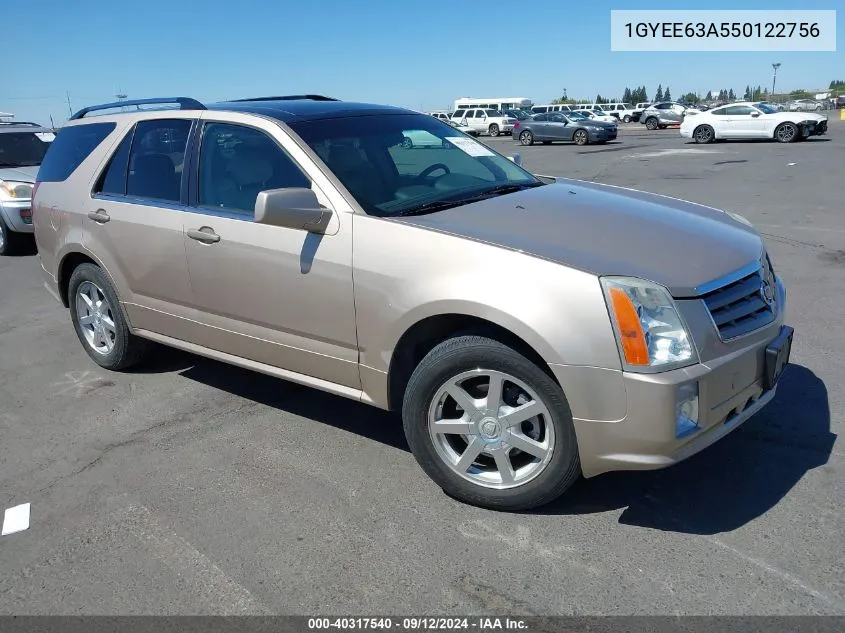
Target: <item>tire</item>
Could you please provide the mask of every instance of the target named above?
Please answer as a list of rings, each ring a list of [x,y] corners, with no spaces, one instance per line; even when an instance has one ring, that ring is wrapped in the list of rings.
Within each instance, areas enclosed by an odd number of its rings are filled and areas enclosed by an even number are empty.
[[[534,137],[533,133],[529,130],[523,130],[519,135],[519,141],[521,145],[525,146],[529,146],[533,145],[534,141]]]
[[[27,235],[10,230],[3,219],[2,215],[0,215],[0,256],[8,256],[20,254],[25,246]]]
[[[410,149],[414,147],[413,141],[408,137],[403,137],[403,142],[402,140],[401,146],[405,149]]]
[[[655,117],[650,117],[646,120],[645,124],[647,129],[650,130],[656,130],[658,127],[658,121]]]
[[[404,429],[411,451],[422,468],[447,494],[466,503],[493,509],[515,511],[532,509],[549,503],[558,498],[577,481],[581,474],[577,442],[569,404],[561,388],[543,369],[512,349],[496,341],[481,336],[461,336],[441,343],[425,356],[412,374],[405,393],[402,411]],[[435,433],[436,414],[444,413],[440,420],[461,418],[450,395],[443,395],[448,384],[451,392],[475,396],[474,389],[484,389],[484,371],[503,379],[503,403],[525,404],[531,400],[512,401],[515,392],[521,392],[523,398],[531,398],[541,413],[511,427],[498,415],[482,417],[481,409],[465,435],[460,427],[456,433]],[[461,474],[458,450],[462,453],[475,445],[470,462]],[[519,451],[519,446],[541,451],[537,454]],[[509,472],[507,483],[499,470],[499,464]],[[469,386],[467,391],[453,386],[462,382]],[[475,472],[467,472],[476,463]],[[544,454],[540,445],[547,445]]]
[[[697,144],[707,144],[715,142],[715,131],[710,125],[700,125],[693,130],[693,138]]]
[[[573,140],[575,144],[581,146],[586,145],[589,141],[589,136],[586,130],[582,129],[577,129],[573,134]]]
[[[787,143],[795,142],[800,136],[800,132],[795,124],[789,122],[785,122],[779,125],[778,125],[774,132],[774,137],[778,142]]]
[[[116,371],[127,369],[141,362],[149,349],[151,343],[132,334],[130,330],[112,282],[101,268],[93,264],[85,263],[78,266],[71,275],[68,289],[69,307],[74,328],[83,347],[90,357],[101,367]],[[80,294],[85,294],[90,300],[94,294],[103,301],[97,310],[92,309]],[[94,321],[83,324],[80,312],[85,310]],[[103,345],[97,345],[98,338],[95,332],[99,326],[103,335],[98,339]],[[109,346],[107,339],[112,342]]]
[[[632,117],[629,115],[625,115],[623,118],[623,122],[625,123],[629,123],[632,121]]]
[[[488,132],[491,137],[498,137],[499,135],[500,130],[498,125],[496,124],[491,124],[488,129]]]

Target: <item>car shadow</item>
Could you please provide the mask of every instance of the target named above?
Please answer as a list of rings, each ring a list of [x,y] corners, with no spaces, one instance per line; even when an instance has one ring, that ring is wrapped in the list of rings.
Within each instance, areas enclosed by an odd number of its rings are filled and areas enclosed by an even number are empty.
[[[575,515],[625,509],[619,519],[620,523],[667,531],[704,535],[712,535],[737,529],[769,511],[811,470],[823,466],[829,459],[836,437],[830,430],[830,414],[827,390],[823,382],[808,368],[794,364],[785,370],[776,396],[771,403],[742,426],[699,454],[673,467],[655,471],[609,473],[592,479],[583,480],[558,501],[537,511],[542,514]]]
[[[785,370],[774,401],[738,429],[699,454],[675,466],[658,471],[618,472],[580,481],[558,501],[529,513],[540,515],[580,515],[623,509],[619,523],[673,532],[711,535],[735,530],[769,511],[810,471],[828,462],[836,437],[831,431],[827,388],[810,369],[793,363]],[[325,424],[404,451],[409,451],[399,416],[350,399],[185,352],[165,348],[140,371],[155,372],[175,371],[185,378],[276,409]]]
[[[298,416],[311,419],[405,451],[409,450],[399,416],[356,401],[295,383],[178,350],[163,348],[151,360],[138,369],[139,373],[158,373],[175,372],[188,379],[251,401]]]

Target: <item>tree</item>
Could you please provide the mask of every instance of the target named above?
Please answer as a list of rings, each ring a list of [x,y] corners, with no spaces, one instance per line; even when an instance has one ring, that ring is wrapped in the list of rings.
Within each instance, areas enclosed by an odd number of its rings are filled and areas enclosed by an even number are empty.
[[[829,89],[834,90],[832,89],[841,88],[845,88],[845,81],[841,80],[834,80],[830,82]]]
[[[692,92],[686,93],[688,94],[683,95],[682,100],[686,103],[698,103],[699,99],[698,95]]]
[[[705,101],[708,102],[713,100],[713,97],[711,91],[708,90],[708,91],[705,97]]]
[[[671,94],[668,85],[664,93],[663,98],[666,101],[671,101]]]
[[[664,99],[662,88],[662,84],[659,84],[657,90],[655,94],[654,100],[657,102],[663,101]]]
[[[749,101],[753,99],[753,94],[750,85],[747,85],[744,95],[743,99],[747,101]]]
[[[723,88],[718,95],[718,101],[722,102],[726,101],[727,96],[726,92]]]
[[[734,89],[730,89],[728,95],[728,99],[732,101],[736,100],[736,96],[733,90]]]
[[[623,103],[628,103],[632,102],[633,98],[632,96],[632,92],[630,88],[626,87],[624,90],[622,100]]]

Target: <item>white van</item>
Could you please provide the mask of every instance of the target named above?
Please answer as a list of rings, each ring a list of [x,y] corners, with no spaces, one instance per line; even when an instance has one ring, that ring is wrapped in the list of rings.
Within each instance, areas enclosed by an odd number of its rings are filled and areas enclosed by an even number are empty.
[[[462,98],[455,100],[453,112],[475,108],[487,110],[496,110],[502,112],[509,110],[530,110],[534,103],[529,99],[524,97],[505,97],[503,98],[495,97],[493,98]]]
[[[629,103],[611,103],[609,104],[602,104],[602,108],[605,112],[614,116],[626,123],[633,121],[634,111],[634,106]]]
[[[534,114],[538,114],[550,112],[554,112],[563,111],[565,112],[570,111],[573,109],[570,105],[562,104],[546,104],[542,105],[531,106],[531,110]]]

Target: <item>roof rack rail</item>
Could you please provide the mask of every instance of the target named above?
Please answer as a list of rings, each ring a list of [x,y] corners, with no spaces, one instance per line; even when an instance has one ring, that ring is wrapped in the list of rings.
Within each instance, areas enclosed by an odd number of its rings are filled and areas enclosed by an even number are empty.
[[[207,108],[201,103],[195,99],[183,97],[166,97],[164,98],[155,98],[132,100],[127,100],[91,106],[82,109],[71,116],[70,120],[76,120],[84,117],[91,112],[131,106],[149,105],[156,104],[179,104],[181,110],[206,110]]]
[[[309,94],[304,95],[271,96],[250,98],[236,99],[229,101],[231,102],[244,102],[267,101],[277,101],[300,100],[323,101],[341,101],[338,99],[321,95]]]

